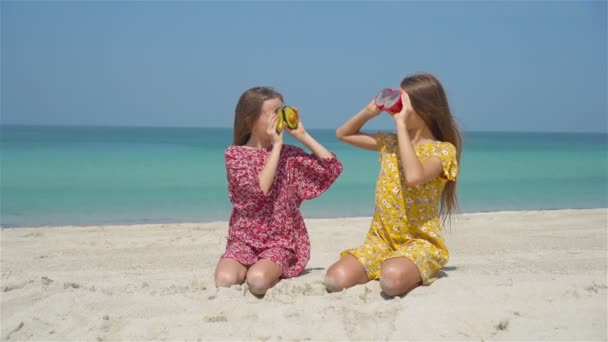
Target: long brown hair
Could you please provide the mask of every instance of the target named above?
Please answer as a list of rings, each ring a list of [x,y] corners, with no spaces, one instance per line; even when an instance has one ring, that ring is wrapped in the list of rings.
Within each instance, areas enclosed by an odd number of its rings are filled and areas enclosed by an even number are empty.
[[[235,113],[233,135],[233,145],[245,145],[249,140],[251,136],[252,127],[260,116],[263,103],[269,99],[278,98],[283,101],[282,95],[271,87],[254,87],[244,92],[240,97],[235,109]]]
[[[448,142],[454,145],[456,149],[458,163],[460,163],[460,159],[462,147],[462,139],[456,122],[450,110],[445,91],[439,80],[432,75],[427,73],[419,73],[404,78],[399,86],[409,95],[413,109],[421,118],[431,130],[435,138],[443,142]],[[451,219],[452,215],[458,211],[458,204],[456,192],[457,182],[457,180],[447,182],[441,196],[441,202],[440,214],[444,222]]]

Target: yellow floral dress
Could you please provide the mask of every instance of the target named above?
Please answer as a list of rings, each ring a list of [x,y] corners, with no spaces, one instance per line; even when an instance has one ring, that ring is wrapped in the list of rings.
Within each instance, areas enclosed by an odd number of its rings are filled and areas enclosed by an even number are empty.
[[[417,186],[408,186],[405,179],[400,157],[397,138],[395,134],[379,132],[376,136],[381,168],[376,187],[375,210],[371,225],[364,242],[361,246],[341,252],[341,257],[350,254],[356,257],[363,266],[370,280],[379,278],[383,262],[388,259],[398,257],[406,257],[415,263],[420,273],[424,286],[432,283],[436,278],[438,273],[447,262],[449,255],[442,236],[439,214],[439,205],[441,194],[448,180],[455,180],[458,173],[458,167],[455,146],[447,142],[428,142],[420,144],[415,147],[418,158],[423,161],[432,156],[438,156],[443,164],[443,174],[428,182]]]

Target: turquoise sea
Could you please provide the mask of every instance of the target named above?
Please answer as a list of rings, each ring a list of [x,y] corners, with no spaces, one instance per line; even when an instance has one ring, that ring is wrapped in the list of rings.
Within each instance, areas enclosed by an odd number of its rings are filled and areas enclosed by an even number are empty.
[[[148,223],[228,220],[231,208],[228,200],[223,156],[225,148],[231,143],[231,128],[154,128],[5,126],[0,127],[1,172],[0,177],[0,222],[3,227],[57,225],[80,225],[110,223]],[[608,207],[608,134],[466,132],[458,194],[462,212]],[[345,167],[343,174],[329,191],[319,198],[304,203],[302,209],[305,217],[372,216],[375,182],[378,172],[377,153],[359,150],[338,142],[332,130],[308,130],[314,137],[339,156]],[[293,139],[287,138],[288,143],[296,144]]]

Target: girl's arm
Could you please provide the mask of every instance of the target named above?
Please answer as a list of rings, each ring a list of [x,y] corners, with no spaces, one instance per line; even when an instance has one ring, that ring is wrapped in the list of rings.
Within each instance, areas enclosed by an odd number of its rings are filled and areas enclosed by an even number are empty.
[[[342,172],[343,168],[342,164],[334,155],[307,133],[301,121],[297,128],[293,130],[287,129],[290,134],[312,151],[312,155],[306,153],[298,147],[291,149],[289,167],[293,176],[293,187],[298,197],[303,200],[311,199],[320,195],[324,192],[332,185]]]
[[[275,114],[269,123],[267,131],[271,138],[272,146],[272,150],[268,159],[263,169],[258,175],[261,189],[265,196],[269,192],[273,182],[279,162],[283,141],[283,133],[277,134],[276,129],[278,118]]]
[[[408,129],[406,124],[407,118],[413,111],[409,97],[406,93],[402,91],[403,108],[400,113],[394,115],[395,120],[401,160],[404,169],[406,180],[408,185],[413,186],[423,184],[435,178],[440,175],[443,169],[443,165],[441,160],[438,156],[433,156],[422,162],[418,158],[408,133]]]
[[[360,130],[366,122],[380,114],[381,110],[377,108],[373,99],[372,102],[336,130],[336,135],[339,140],[357,147],[368,150],[377,151],[377,142],[375,136],[373,135],[360,132]]]
[[[303,122],[299,122],[298,127],[292,130],[288,128],[286,128],[290,134],[300,142],[310,149],[313,155],[317,158],[322,159],[328,158],[332,158],[335,156],[330,152],[322,145],[311,136],[305,129],[302,123]]]
[[[310,149],[314,156],[321,159],[328,158],[332,158],[335,156],[330,152],[322,145],[318,142],[310,135],[307,133],[298,139],[299,141]]]

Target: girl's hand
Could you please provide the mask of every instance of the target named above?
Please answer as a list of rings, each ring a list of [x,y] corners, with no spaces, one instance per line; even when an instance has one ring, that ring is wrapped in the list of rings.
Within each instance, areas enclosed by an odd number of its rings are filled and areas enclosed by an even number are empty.
[[[375,99],[375,98],[366,106],[365,110],[373,117],[377,116],[382,113],[382,110],[376,106]]]
[[[401,93],[401,98],[403,106],[400,112],[393,115],[396,124],[404,124],[404,126],[407,122],[407,118],[414,112],[409,96],[406,92],[401,89],[399,89]]]
[[[278,116],[274,113],[269,123],[267,129],[267,133],[269,136],[271,140],[271,144],[274,145],[278,144],[283,142],[283,133],[282,131],[279,135],[276,130],[278,122]]]
[[[298,140],[300,140],[308,134],[305,129],[301,121],[299,119],[298,126],[294,129],[293,130],[288,127],[286,123],[285,124],[285,130],[291,135]],[[294,107],[294,108],[298,114],[298,118],[299,116],[299,111],[298,109]]]

